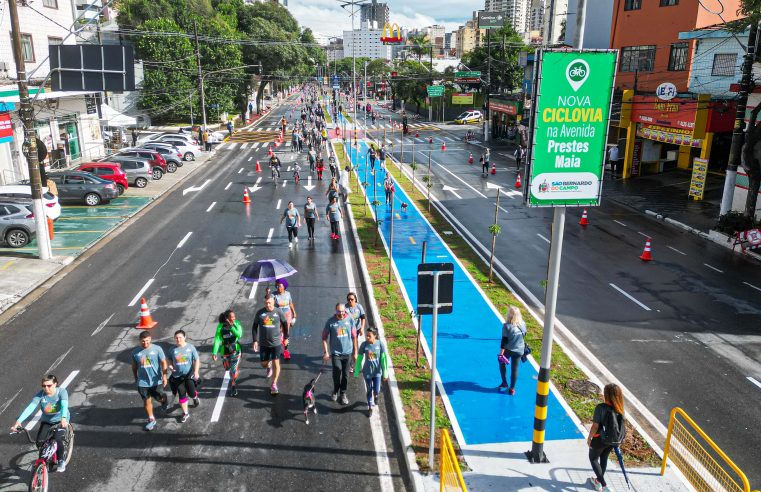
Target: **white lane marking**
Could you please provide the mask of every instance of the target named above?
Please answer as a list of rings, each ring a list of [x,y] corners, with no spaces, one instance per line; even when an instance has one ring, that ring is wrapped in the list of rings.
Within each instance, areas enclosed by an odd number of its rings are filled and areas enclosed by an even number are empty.
[[[112,315],[111,315],[102,322],[91,334],[91,336],[93,336],[97,334],[108,324],[115,314],[114,312]]]
[[[752,377],[748,376],[747,379],[756,386],[761,389],[761,382]],[[1,410],[0,413],[2,413]]]
[[[218,150],[225,146],[226,143],[222,142],[224,143],[222,143],[217,146],[217,150]]]
[[[229,147],[231,150],[235,149],[235,148],[237,145],[237,143],[231,143],[229,146]]]
[[[625,296],[645,310],[647,311],[651,311],[651,309],[647,306],[632,296],[616,285],[612,283],[609,283],[610,286]]]
[[[724,273],[723,270],[721,270],[717,268],[706,263],[704,263],[704,267],[705,266],[719,273]]]
[[[249,157],[247,161],[247,162],[251,162],[253,158],[254,157]]]
[[[26,430],[31,431],[36,425],[40,418],[42,414],[41,410],[38,410],[31,421],[29,421],[25,428]],[[73,379],[79,374],[80,370],[76,370],[71,372],[61,384],[60,387],[66,389]]]
[[[258,282],[254,282],[253,284],[252,282],[252,287],[248,297],[249,299],[253,299],[255,296],[257,290]]]
[[[131,307],[135,305],[140,299],[145,292],[154,281],[156,279],[152,278],[146,282],[146,283],[140,290],[128,305],[128,307]]]
[[[444,166],[434,160],[432,160],[436,165],[450,174],[461,182],[477,194],[483,198],[487,198],[487,196],[482,193],[451,171]]]
[[[620,221],[614,219],[613,222],[614,222],[624,227],[626,227],[628,226],[624,223]]]
[[[274,228],[270,228],[268,234],[266,241],[268,243],[270,243],[274,232]]]
[[[232,182],[229,182],[224,189],[224,190],[228,190],[232,184]]]
[[[23,387],[18,390],[16,394],[5,402],[0,409],[0,414],[1,416],[4,412],[21,392],[23,391]]]
[[[281,206],[282,199],[278,199],[276,206],[276,210],[279,210]]]
[[[182,248],[183,245],[185,244],[192,234],[192,230],[191,232],[188,232],[178,244],[176,247],[177,249]]]
[[[682,255],[687,256],[687,254],[677,249],[670,246],[668,246],[666,247]]]
[[[255,184],[257,184],[257,185],[262,181],[262,177],[260,177],[262,176],[258,177],[258,179],[257,179]]]
[[[240,146],[241,151],[242,150],[243,150],[247,148],[248,146],[248,142],[244,143]]]
[[[57,359],[53,362],[53,363],[45,372],[45,374],[49,374],[53,372],[60,364],[73,349],[74,347],[72,346],[63,354]]]
[[[204,181],[204,183],[199,186],[195,186],[187,188],[183,190],[183,196],[191,192],[199,191],[201,190],[211,182],[211,179],[208,179]]]
[[[444,185],[442,189],[444,190],[442,191],[448,191],[452,194],[459,199],[463,199],[462,198],[456,191],[458,189],[448,186],[449,185]]]
[[[238,172],[238,174],[242,173],[244,170],[244,168],[240,168]]]
[[[761,288],[758,287],[749,283],[744,281],[743,284],[744,284],[756,290],[761,291]]]
[[[649,239],[652,237],[642,232],[638,231],[638,235],[639,234]]]
[[[382,426],[381,427],[380,412],[376,411],[370,419],[371,432],[376,453],[376,459],[380,484],[380,488],[382,492],[392,492],[394,489],[389,458]],[[345,230],[343,220],[339,224],[341,232],[341,244],[347,275],[349,290],[352,292],[356,292],[353,269],[351,264],[349,252],[347,246]]]
[[[288,180],[283,180],[282,187],[286,187],[287,181]]]
[[[230,375],[229,371],[225,371],[225,372],[218,396],[215,403],[211,418],[211,422],[218,422],[220,417],[222,408],[230,379]]]
[[[552,242],[547,238],[541,234],[537,233],[537,236],[541,238],[543,240],[549,244]]]
[[[206,212],[210,212],[216,204],[218,202],[212,202],[210,206],[207,208]]]

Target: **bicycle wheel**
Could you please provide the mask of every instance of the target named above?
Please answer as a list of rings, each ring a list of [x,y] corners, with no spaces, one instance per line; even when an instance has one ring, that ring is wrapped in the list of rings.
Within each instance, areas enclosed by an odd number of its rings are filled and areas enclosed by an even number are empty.
[[[29,487],[29,492],[47,492],[48,488],[48,470],[47,463],[41,461],[32,469],[32,476],[30,480]]]
[[[67,429],[67,434],[65,440],[65,453],[64,462],[67,466],[71,459],[73,453],[75,436],[73,425],[69,423]]]

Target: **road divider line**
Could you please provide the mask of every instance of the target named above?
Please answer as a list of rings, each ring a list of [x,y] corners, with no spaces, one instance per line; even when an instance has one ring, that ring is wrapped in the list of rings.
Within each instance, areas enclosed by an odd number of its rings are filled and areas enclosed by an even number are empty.
[[[192,234],[192,230],[191,232],[188,232],[178,244],[176,247],[176,249],[183,248],[181,247],[185,244]]]
[[[614,219],[613,222],[614,222],[622,226],[623,227],[629,227],[626,224],[620,221]]]
[[[252,287],[248,297],[249,299],[253,299],[255,296],[257,290],[258,282],[254,282],[253,284],[252,282]]]
[[[145,292],[154,281],[156,279],[152,278],[146,282],[146,283],[140,290],[128,305],[128,307],[132,307],[133,306],[138,302]]]
[[[211,211],[213,209],[217,202],[215,201],[216,202],[212,202],[210,206],[208,207],[206,211],[207,213]]]
[[[638,231],[638,235],[639,234],[649,239],[652,237],[642,232]]]
[[[541,234],[539,233],[536,234],[536,235],[549,244],[552,242],[547,238]]]
[[[242,173],[244,169],[245,168],[240,168],[238,172],[238,174]]]
[[[274,228],[270,228],[268,234],[266,241],[268,243],[270,243],[274,232]]]
[[[761,382],[752,377],[748,376],[747,378],[750,382],[756,386],[761,389]]]
[[[668,246],[666,247],[682,255],[687,256],[687,254],[677,249],[670,246]]]
[[[413,237],[411,236],[410,235],[409,239],[411,243],[411,244],[415,245],[416,243]]]
[[[93,336],[97,334],[108,324],[115,314],[116,313],[113,313],[100,324],[96,328],[91,334],[91,336]]]
[[[23,390],[23,387],[17,391],[15,395],[14,395],[4,403],[0,409],[0,414],[1,416],[4,412]]]
[[[647,311],[651,311],[651,309],[647,306],[622,289],[616,285],[612,283],[609,283],[610,286],[616,290],[635,303],[642,308]]]
[[[761,288],[747,282],[743,281],[743,285],[744,284],[756,290],[761,291]]]
[[[228,190],[231,187],[232,183],[233,182],[229,182],[224,189],[224,190]]]
[[[276,210],[279,210],[281,206],[282,199],[278,199],[276,206]]]
[[[260,177],[262,176],[258,177],[258,179],[257,179],[255,184],[257,184],[257,185],[262,181],[262,177]]]
[[[724,271],[717,268],[706,263],[704,263],[704,267],[705,266],[719,273],[724,273]]]
[[[45,374],[49,374],[53,372],[60,364],[73,349],[74,347],[72,346],[63,354],[57,359],[53,362],[53,363],[45,372]]]
[[[211,418],[212,423],[219,421],[220,416],[230,379],[230,375],[229,371],[225,371],[225,372],[218,396],[215,403]]]
[[[253,156],[252,156],[248,158],[247,162],[251,162],[253,158]]]
[[[26,430],[31,431],[35,427],[39,420],[42,414],[41,410],[38,410],[32,419],[27,424],[25,427]],[[61,388],[67,388],[74,378],[79,374],[80,370],[76,370],[71,372],[67,377],[60,385]]]
[[[283,180],[282,186],[283,188],[286,187],[287,181],[288,180]]]

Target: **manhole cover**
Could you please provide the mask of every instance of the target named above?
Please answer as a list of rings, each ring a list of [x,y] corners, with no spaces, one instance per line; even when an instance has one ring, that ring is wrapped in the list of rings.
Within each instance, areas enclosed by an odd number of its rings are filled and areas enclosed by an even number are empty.
[[[601,392],[600,388],[595,384],[588,380],[571,380],[566,384],[567,388],[575,393],[585,396],[595,396],[600,394]]]

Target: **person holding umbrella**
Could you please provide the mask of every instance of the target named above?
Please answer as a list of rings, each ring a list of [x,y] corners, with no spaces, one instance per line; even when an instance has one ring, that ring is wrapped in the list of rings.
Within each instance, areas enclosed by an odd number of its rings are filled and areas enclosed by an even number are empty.
[[[604,477],[610,452],[615,449],[621,467],[628,485],[628,480],[619,448],[626,435],[624,416],[624,399],[622,389],[617,385],[612,383],[604,386],[604,402],[597,405],[594,412],[592,425],[587,440],[589,448],[589,458],[595,476],[588,479],[596,491],[610,491]]]

